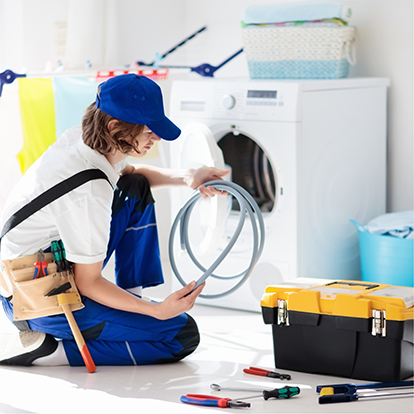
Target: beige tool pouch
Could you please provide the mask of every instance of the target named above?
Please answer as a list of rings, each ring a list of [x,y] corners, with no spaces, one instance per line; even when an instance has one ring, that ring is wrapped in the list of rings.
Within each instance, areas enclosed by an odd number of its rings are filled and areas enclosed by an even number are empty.
[[[48,264],[46,276],[33,279],[35,272],[34,264],[37,260],[37,254],[22,257],[10,260],[3,260],[1,266],[2,278],[0,274],[0,287],[6,292],[13,296],[13,300],[14,320],[17,321],[59,314],[63,313],[56,296],[44,297],[54,289],[70,281],[71,287],[67,292],[77,294],[79,298],[79,303],[70,305],[72,311],[81,309],[85,306],[81,303],[81,298],[75,284],[73,273],[64,271],[63,276],[58,272],[51,253],[44,253],[45,260]]]

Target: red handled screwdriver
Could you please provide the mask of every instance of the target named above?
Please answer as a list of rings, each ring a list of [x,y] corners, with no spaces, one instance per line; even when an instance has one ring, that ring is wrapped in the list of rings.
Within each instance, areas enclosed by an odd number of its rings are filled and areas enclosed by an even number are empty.
[[[290,380],[291,376],[288,374],[281,374],[276,372],[263,369],[254,367],[250,367],[249,369],[243,369],[243,372],[254,375],[263,376],[274,378]]]

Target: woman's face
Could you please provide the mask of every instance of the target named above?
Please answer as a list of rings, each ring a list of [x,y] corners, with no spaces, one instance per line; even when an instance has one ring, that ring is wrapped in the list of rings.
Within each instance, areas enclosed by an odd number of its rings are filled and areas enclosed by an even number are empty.
[[[137,136],[132,138],[135,143],[138,143],[138,148],[140,152],[139,154],[134,150],[132,154],[128,154],[137,157],[144,157],[154,144],[154,143],[161,140],[161,138],[151,131],[148,127],[144,126],[144,128],[141,133]]]

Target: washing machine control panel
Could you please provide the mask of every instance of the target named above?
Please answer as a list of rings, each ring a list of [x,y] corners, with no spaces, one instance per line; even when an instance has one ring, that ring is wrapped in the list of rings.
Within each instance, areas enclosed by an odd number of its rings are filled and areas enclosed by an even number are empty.
[[[215,90],[214,110],[213,117],[223,119],[230,118],[273,121],[276,120],[282,121],[297,120],[298,113],[296,104],[298,93],[296,85],[282,84],[279,83],[245,82],[241,84],[235,83],[217,82]]]
[[[298,83],[292,83],[274,80],[275,81],[265,80],[261,81],[251,80],[239,80],[216,79],[200,81],[177,81],[173,83],[171,102],[171,116],[175,116],[202,119],[212,118],[221,119],[239,119],[267,121],[290,121],[297,122],[300,117],[299,103],[300,87]]]

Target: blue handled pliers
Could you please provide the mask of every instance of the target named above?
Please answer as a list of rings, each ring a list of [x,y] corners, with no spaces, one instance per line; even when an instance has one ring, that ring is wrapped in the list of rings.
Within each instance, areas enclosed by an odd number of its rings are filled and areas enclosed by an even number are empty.
[[[186,403],[204,406],[216,407],[225,408],[231,408],[250,407],[250,403],[243,402],[241,401],[233,400],[229,398],[221,398],[209,395],[192,394],[188,394],[180,398],[181,402]]]

